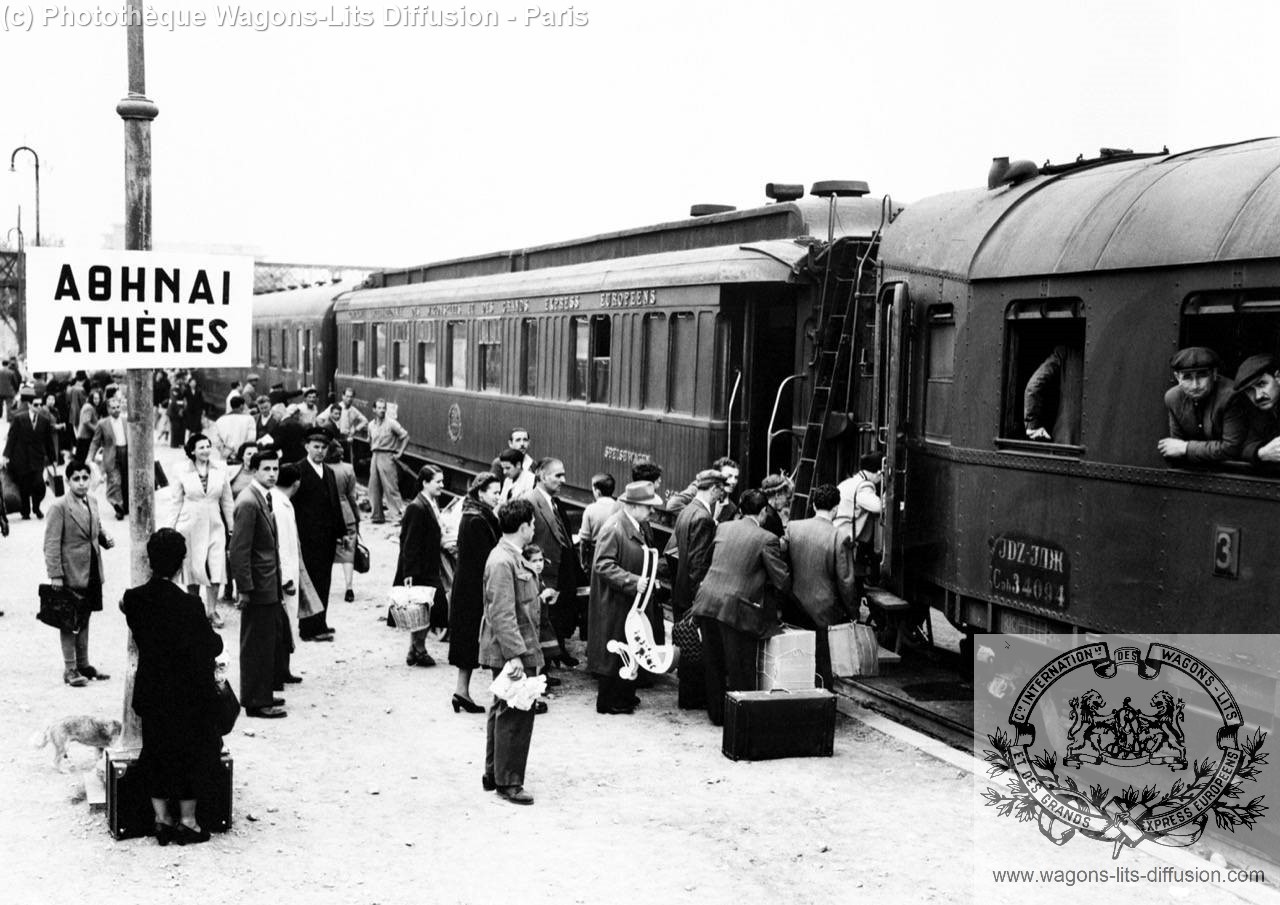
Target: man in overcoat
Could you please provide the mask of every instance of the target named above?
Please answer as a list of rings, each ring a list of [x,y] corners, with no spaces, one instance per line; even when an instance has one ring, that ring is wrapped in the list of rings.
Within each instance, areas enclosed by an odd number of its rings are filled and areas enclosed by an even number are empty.
[[[666,553],[676,559],[671,595],[673,621],[678,623],[691,609],[697,591],[710,567],[717,524],[714,514],[717,504],[724,497],[725,479],[720,470],[712,468],[699,472],[694,479],[695,492],[691,501],[679,511]],[[705,682],[701,661],[682,660],[678,668],[678,706],[688,709],[705,707]]]
[[[303,563],[318,596],[319,613],[299,620],[299,635],[303,641],[333,640],[333,631],[327,622],[327,606],[337,542],[345,533],[345,524],[338,496],[336,478],[331,468],[324,461],[330,436],[323,430],[314,430],[306,436],[306,458],[296,464],[301,476],[298,489],[292,499],[302,551]]]
[[[539,636],[538,581],[523,558],[522,551],[533,539],[533,516],[531,504],[522,499],[502,504],[496,516],[503,536],[486,560],[483,582],[484,609],[479,634],[480,663],[491,668],[495,677],[505,671],[514,680],[539,673],[543,665]],[[485,769],[481,786],[514,804],[531,805],[535,799],[523,787],[536,709],[522,710],[495,696],[487,716]]]
[[[102,454],[102,469],[106,479],[106,495],[114,510],[117,520],[123,519],[127,513],[128,494],[127,426],[121,411],[121,397],[117,394],[108,401],[108,417],[100,419],[94,431],[87,455],[88,461],[94,461],[100,449]]]
[[[247,465],[254,475],[252,482],[242,491],[236,501],[230,551],[231,569],[242,606],[240,638],[240,697],[247,716],[265,718],[285,718],[284,700],[273,696],[277,657],[288,654],[282,647],[285,642],[286,615],[282,602],[278,541],[270,490],[276,483],[279,471],[278,453],[273,448],[255,452]]]
[[[702,632],[708,715],[714,725],[723,725],[725,691],[752,690],[756,687],[756,658],[759,639],[777,622],[776,603],[769,589],[784,595],[791,589],[791,573],[781,549],[780,539],[759,525],[768,502],[759,490],[744,492],[739,504],[742,518],[719,525],[715,538],[711,566],[697,592],[691,613],[698,618]]]
[[[542,579],[545,586],[559,591],[558,603],[552,610],[552,623],[563,650],[565,638],[571,635],[578,622],[576,608],[578,577],[574,548],[566,510],[558,495],[565,480],[565,467],[559,459],[545,458],[538,463],[536,485],[522,497],[534,506],[535,528],[534,541],[543,551],[545,563]],[[565,660],[573,666],[573,657]]]
[[[815,631],[815,667],[826,689],[831,690],[833,680],[827,631],[830,626],[852,621],[857,615],[856,585],[852,526],[847,522],[837,528],[833,520],[841,498],[839,489],[830,484],[823,484],[812,490],[810,501],[815,511],[814,517],[791,521],[786,527],[787,554],[793,579],[792,594],[803,612],[803,625]]]
[[[643,593],[652,577],[643,576],[646,544],[642,525],[647,522],[654,507],[663,505],[650,482],[631,482],[619,499],[620,509],[605,523],[598,536],[592,571],[589,603],[588,664],[591,671],[600,677],[596,707],[600,714],[631,714],[639,703],[635,680],[625,680],[618,674],[623,664],[620,656],[609,652],[606,646],[610,640],[626,642],[625,621],[638,593]]]
[[[19,493],[20,511],[24,519],[29,519],[32,511],[38,519],[44,517],[39,505],[45,497],[44,470],[54,459],[52,419],[44,412],[44,399],[29,387],[20,390],[25,406],[14,417],[10,424],[3,455],[0,455],[0,468],[6,468]]]

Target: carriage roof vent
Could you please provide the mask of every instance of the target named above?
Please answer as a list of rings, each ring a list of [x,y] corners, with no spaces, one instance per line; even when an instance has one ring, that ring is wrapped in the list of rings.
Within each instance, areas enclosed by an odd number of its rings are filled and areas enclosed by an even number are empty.
[[[690,209],[690,217],[702,217],[717,214],[735,211],[736,207],[732,205],[714,204],[693,204]]]
[[[766,183],[765,190],[766,197],[777,202],[787,202],[797,200],[804,196],[804,184],[796,184],[774,183]]]
[[[992,161],[988,174],[988,189],[992,190],[1004,185],[1016,185],[1039,174],[1039,168],[1030,160],[1018,160],[1011,162],[1008,157],[995,157]]]
[[[865,181],[857,180],[829,180],[814,182],[810,194],[817,197],[861,197],[870,193],[869,185]]]

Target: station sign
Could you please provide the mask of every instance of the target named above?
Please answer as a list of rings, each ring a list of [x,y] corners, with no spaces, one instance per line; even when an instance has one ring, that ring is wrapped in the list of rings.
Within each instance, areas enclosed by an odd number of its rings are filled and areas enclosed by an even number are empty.
[[[252,363],[253,258],[242,256],[30,247],[26,252],[26,294],[28,363],[36,371],[178,367],[249,367]]]

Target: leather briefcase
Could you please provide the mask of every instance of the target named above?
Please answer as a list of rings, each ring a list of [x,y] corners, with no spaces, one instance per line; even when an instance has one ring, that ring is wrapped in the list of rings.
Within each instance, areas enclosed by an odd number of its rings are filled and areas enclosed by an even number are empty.
[[[772,691],[734,691],[726,693],[722,746],[722,753],[730,759],[751,761],[790,757],[833,756],[836,703],[834,694],[820,689],[785,691],[776,689]]]

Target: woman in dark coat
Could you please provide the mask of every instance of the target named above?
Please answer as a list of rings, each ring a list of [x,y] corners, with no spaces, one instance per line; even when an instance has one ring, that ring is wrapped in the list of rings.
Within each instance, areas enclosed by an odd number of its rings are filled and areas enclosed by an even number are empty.
[[[183,395],[184,406],[182,417],[184,428],[187,433],[200,433],[203,429],[203,399],[196,378],[193,376],[188,378]]]
[[[185,402],[185,395],[182,387],[174,386],[171,391],[167,411],[169,426],[169,448],[180,448],[184,446],[186,433],[183,421]]]
[[[195,821],[197,800],[211,796],[220,761],[221,739],[215,718],[218,696],[214,674],[214,658],[224,649],[220,636],[210,627],[202,602],[175,584],[186,556],[186,544],[181,534],[167,527],[156,531],[146,545],[153,576],[147,584],[126,591],[121,605],[138,649],[139,659],[132,704],[141,721],[144,743],[137,764],[155,812],[155,836],[161,846],[173,841],[184,845],[207,841],[210,834]],[[179,801],[179,816],[176,822],[169,801]]]
[[[406,507],[401,522],[399,558],[393,584],[401,585],[409,578],[414,585],[433,587],[436,592],[436,604],[443,598],[444,592],[441,564],[441,544],[442,536],[437,501],[443,489],[444,481],[443,471],[432,465],[424,465],[418,472],[421,490]],[[410,646],[406,659],[407,666],[435,666],[435,661],[425,649],[425,642],[429,629],[425,628],[410,633]]]
[[[454,576],[449,611],[449,647],[448,662],[457,668],[457,680],[452,705],[455,712],[482,713],[484,708],[476,704],[470,696],[469,685],[472,673],[479,665],[478,639],[483,609],[483,580],[485,564],[489,554],[502,537],[495,511],[503,480],[491,473],[483,472],[470,483],[463,505],[458,537],[457,568]]]

